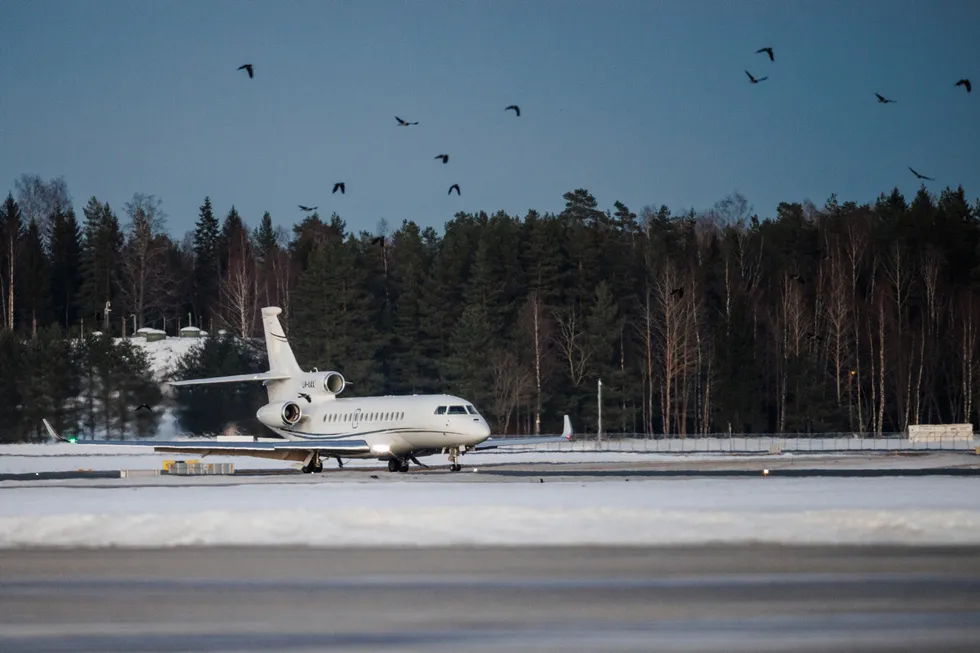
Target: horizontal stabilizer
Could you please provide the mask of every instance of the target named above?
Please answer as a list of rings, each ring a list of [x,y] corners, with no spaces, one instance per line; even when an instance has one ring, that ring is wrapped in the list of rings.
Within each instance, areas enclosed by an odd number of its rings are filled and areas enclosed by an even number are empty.
[[[515,438],[502,437],[498,438],[489,438],[480,444],[476,445],[475,450],[481,450],[513,446],[522,446],[571,441],[573,431],[569,416],[565,414],[564,419],[564,427],[561,435],[550,435]]]
[[[243,382],[266,381],[276,381],[290,379],[291,375],[281,372],[265,372],[258,373],[207,378],[176,381],[169,381],[168,384],[172,386],[180,386]]]

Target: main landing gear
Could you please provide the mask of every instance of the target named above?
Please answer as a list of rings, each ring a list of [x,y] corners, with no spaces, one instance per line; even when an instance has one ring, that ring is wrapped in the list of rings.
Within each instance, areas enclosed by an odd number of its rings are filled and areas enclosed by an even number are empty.
[[[301,471],[304,473],[319,473],[323,471],[323,464],[318,451],[314,451],[303,466]]]
[[[388,461],[388,468],[390,472],[401,472],[403,473],[409,471],[409,462],[405,459],[393,458]]]
[[[457,472],[461,471],[462,467],[458,461],[459,455],[460,457],[459,449],[455,447],[449,449],[450,472]]]

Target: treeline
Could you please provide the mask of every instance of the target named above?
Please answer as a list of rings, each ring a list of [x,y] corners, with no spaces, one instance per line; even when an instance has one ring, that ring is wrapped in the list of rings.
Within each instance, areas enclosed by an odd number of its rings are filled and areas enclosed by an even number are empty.
[[[285,328],[303,367],[341,370],[357,394],[451,392],[470,398],[501,432],[556,432],[563,412],[574,416],[580,431],[595,430],[597,380],[602,379],[604,431],[673,435],[733,432],[901,431],[910,423],[977,421],[980,204],[969,205],[962,187],[932,195],[923,187],[909,203],[896,189],[872,202],[780,203],[776,215],[762,220],[737,193],[702,213],[649,207],[635,213],[619,202],[605,212],[585,189],[569,192],[560,214],[456,214],[441,234],[408,221],[391,233],[383,222],[375,232],[350,233],[341,217],[311,215],[288,231],[274,228],[267,212],[252,230],[233,207],[220,222],[205,198],[194,231],[178,242],[167,235],[158,200],[138,194],[125,207],[126,223],[96,197],[88,201],[81,226],[58,192],[64,183],[33,181],[53,199],[27,211],[10,194],[0,214],[6,325],[28,340],[47,324],[72,333],[93,328],[116,335],[146,325],[174,332],[189,319],[208,330],[227,329],[245,340],[261,335],[260,307],[282,306]]]

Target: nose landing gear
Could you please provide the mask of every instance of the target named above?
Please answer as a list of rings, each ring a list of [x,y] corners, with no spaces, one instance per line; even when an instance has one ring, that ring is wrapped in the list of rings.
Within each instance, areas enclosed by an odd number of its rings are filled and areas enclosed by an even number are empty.
[[[460,454],[459,452],[459,448],[455,447],[449,449],[450,472],[457,472],[461,471],[462,467],[458,460]]]

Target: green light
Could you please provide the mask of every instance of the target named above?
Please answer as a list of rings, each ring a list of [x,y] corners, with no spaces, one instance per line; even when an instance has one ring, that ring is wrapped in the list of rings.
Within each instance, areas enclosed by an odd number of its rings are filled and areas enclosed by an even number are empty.
[[[77,438],[75,437],[70,437],[69,436],[68,441],[73,444],[77,443]]]

